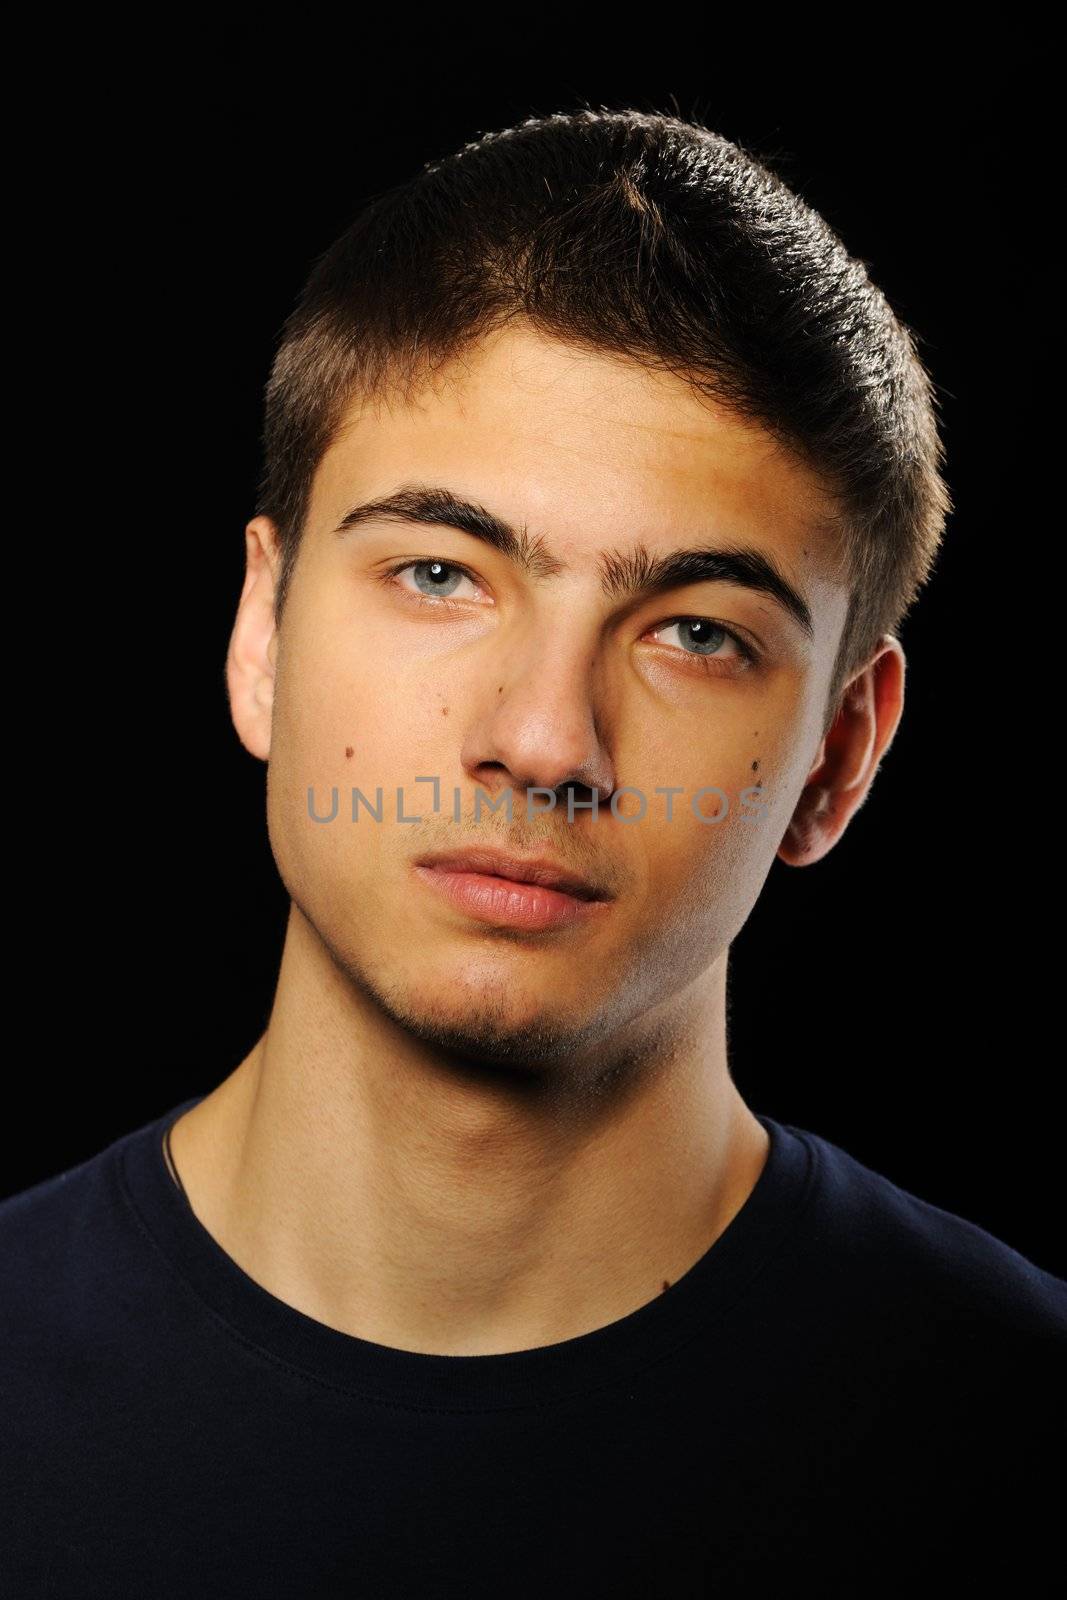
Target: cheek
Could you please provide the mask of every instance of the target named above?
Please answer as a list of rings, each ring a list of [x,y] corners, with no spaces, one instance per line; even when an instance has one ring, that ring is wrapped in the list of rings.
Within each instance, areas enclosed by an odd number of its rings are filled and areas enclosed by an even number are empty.
[[[670,806],[673,820],[662,824],[679,849],[703,853],[702,839],[713,837],[731,823],[745,805],[747,791],[762,780],[769,764],[760,754],[768,746],[757,730],[758,720],[750,706],[711,707],[703,718],[655,714],[633,721],[618,763],[620,781],[638,788],[646,800],[646,815],[665,820]],[[628,795],[619,807],[634,815],[640,810],[638,797]],[[721,814],[723,822],[712,821]]]
[[[629,782],[646,797],[645,818],[615,829],[622,849],[642,861],[651,916],[658,921],[657,902],[667,921],[678,917],[681,936],[715,948],[734,936],[747,918],[774,860],[792,810],[799,741],[786,713],[776,719],[767,704],[728,707],[682,739],[680,725],[665,732],[650,723],[632,746]],[[636,796],[627,796],[618,809],[636,817],[641,807]],[[668,821],[668,795],[655,791],[669,786],[677,791],[670,798],[672,813]]]
[[[316,634],[287,649],[276,687],[272,755],[288,781],[305,791],[308,785],[359,787],[371,799],[373,786],[407,784],[425,768],[422,753],[430,746],[438,695],[425,679],[401,674],[371,638],[362,638],[357,649],[345,633],[323,627]]]
[[[440,715],[437,691],[381,672],[369,653],[331,648],[324,636],[290,648],[280,665],[275,696],[268,780],[268,826],[273,853],[283,880],[300,903],[330,914],[321,897],[345,899],[358,891],[362,904],[373,891],[385,862],[412,849],[415,828],[398,824],[398,789],[403,792],[401,815],[407,818],[432,813],[433,786],[415,781],[419,776],[440,776],[441,811],[451,814],[455,761],[448,759],[447,719]],[[357,790],[357,820],[353,821],[353,790]]]

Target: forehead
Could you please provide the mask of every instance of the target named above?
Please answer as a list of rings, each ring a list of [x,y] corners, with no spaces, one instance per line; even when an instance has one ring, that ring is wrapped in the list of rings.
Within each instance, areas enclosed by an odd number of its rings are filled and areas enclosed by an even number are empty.
[[[833,576],[836,535],[831,522],[834,506],[815,474],[760,427],[742,420],[671,373],[651,372],[630,359],[567,345],[522,323],[498,330],[467,349],[410,400],[355,401],[347,412],[315,474],[308,525],[337,520],[354,498],[380,494],[412,478],[446,485],[535,530],[568,565],[580,566],[586,549],[593,558],[605,544],[639,543],[654,551],[692,535],[724,535],[767,545],[796,578]]]

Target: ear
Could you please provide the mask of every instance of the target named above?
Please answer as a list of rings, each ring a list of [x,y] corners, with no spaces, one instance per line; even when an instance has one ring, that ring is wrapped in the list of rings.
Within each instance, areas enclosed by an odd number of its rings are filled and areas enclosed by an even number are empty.
[[[867,795],[883,757],[895,734],[903,708],[905,656],[897,638],[887,634],[881,639],[871,660],[845,687],[836,717],[825,736],[777,854],[787,865],[802,866],[817,862],[832,848]]]
[[[270,751],[277,640],[274,603],[281,551],[275,524],[265,516],[257,516],[246,525],[246,573],[226,658],[226,679],[233,723],[244,746],[254,756],[267,761]]]

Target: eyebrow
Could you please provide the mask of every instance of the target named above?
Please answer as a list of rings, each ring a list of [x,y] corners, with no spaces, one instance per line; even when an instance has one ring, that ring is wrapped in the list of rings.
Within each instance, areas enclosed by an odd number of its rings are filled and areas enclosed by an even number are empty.
[[[602,551],[599,566],[603,592],[611,599],[647,597],[702,581],[727,582],[768,596],[793,618],[810,641],[814,638],[813,618],[807,601],[768,555],[752,546],[731,543],[727,545],[700,545],[655,556],[639,543],[628,553]],[[530,576],[540,580],[568,572],[569,566],[552,554],[541,537],[531,538],[524,526],[518,529],[496,514],[446,488],[421,484],[407,484],[385,495],[353,506],[333,531],[340,537],[371,521],[392,520],[453,527],[485,542]]]

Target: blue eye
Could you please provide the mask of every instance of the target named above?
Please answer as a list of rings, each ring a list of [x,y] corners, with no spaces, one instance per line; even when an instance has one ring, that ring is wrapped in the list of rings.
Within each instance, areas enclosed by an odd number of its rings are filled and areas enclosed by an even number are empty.
[[[397,581],[401,573],[411,570],[418,595],[429,598],[438,597],[447,599],[453,597],[457,582],[464,578],[473,581],[461,566],[440,559],[429,558],[421,560],[407,562],[390,569],[388,576]],[[400,586],[412,592],[405,583]]]
[[[657,635],[673,628],[678,629],[683,653],[705,658],[729,660],[739,655],[745,662],[754,663],[756,659],[755,652],[735,631],[708,618],[690,617],[676,619],[654,631]],[[734,646],[734,653],[724,652],[723,645],[727,641]]]

